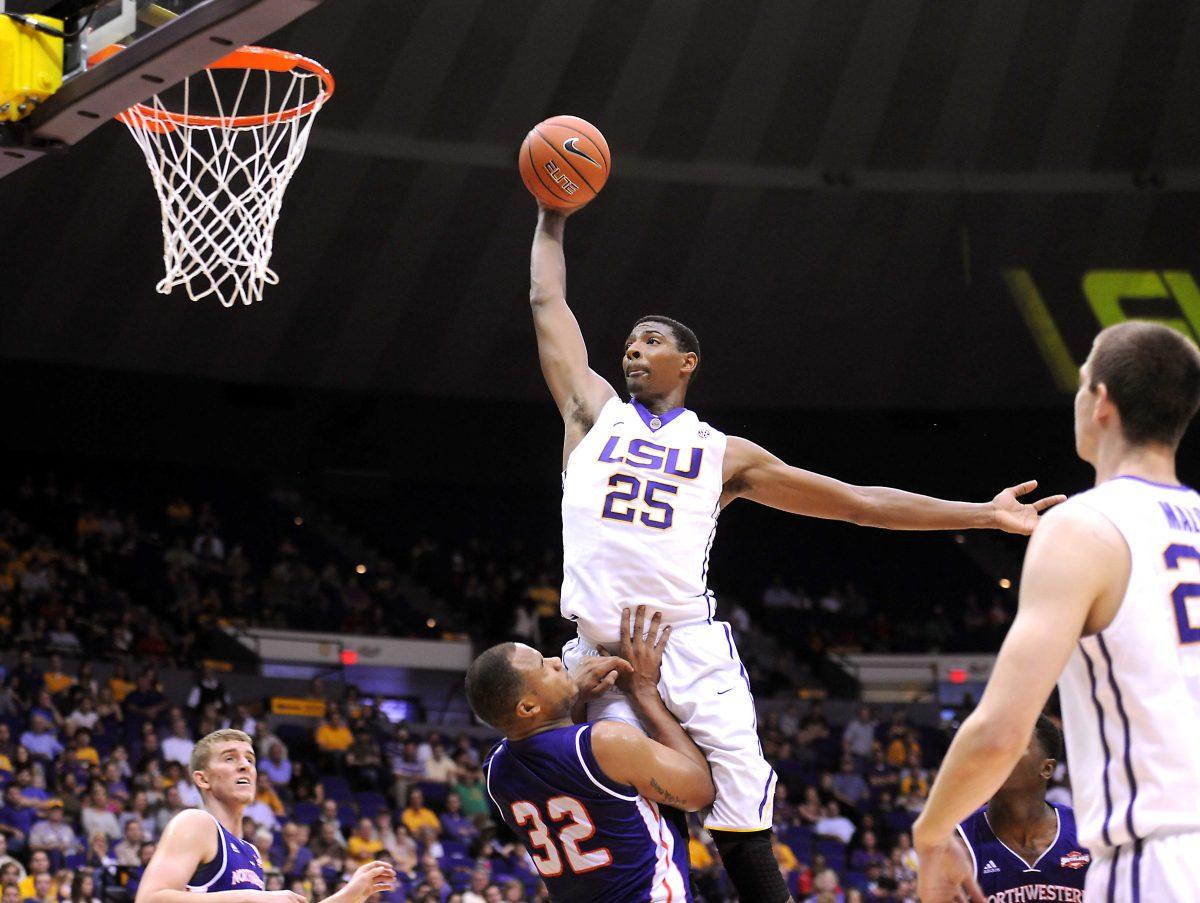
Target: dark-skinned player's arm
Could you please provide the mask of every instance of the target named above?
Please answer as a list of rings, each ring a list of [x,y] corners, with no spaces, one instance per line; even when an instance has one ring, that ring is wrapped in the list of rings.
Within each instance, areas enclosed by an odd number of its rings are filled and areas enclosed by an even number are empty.
[[[614,686],[620,674],[632,672],[633,666],[627,661],[617,656],[606,655],[587,657],[571,672],[571,676],[579,690],[579,694],[572,708],[572,720],[578,724],[586,721],[586,710],[588,702],[598,698]]]
[[[217,854],[218,833],[213,818],[201,810],[195,809],[181,812],[167,825],[138,887],[136,903],[194,903],[195,895],[186,889],[187,883],[201,865],[212,860]],[[378,891],[390,891],[394,885],[394,869],[385,862],[373,862],[360,867],[340,890],[326,899],[326,903],[360,903]],[[205,896],[212,903],[307,903],[307,898],[291,891],[230,890],[210,893]]]
[[[1065,500],[1065,495],[1050,496],[1024,505],[1017,499],[1038,487],[1035,480],[1004,489],[989,502],[979,503],[949,501],[886,487],[856,486],[789,465],[761,447],[743,438],[729,436],[723,468],[724,489],[722,505],[740,497],[792,513],[894,530],[994,529],[1029,535],[1037,526],[1041,512]]]
[[[589,426],[605,402],[616,394],[611,385],[589,367],[587,348],[577,321],[566,300],[566,269],[563,241],[566,214],[539,206],[538,221],[531,249],[531,281],[530,300],[542,372],[556,404],[566,423],[579,422]]]
[[[631,611],[623,610],[621,656],[633,666],[617,676],[617,686],[625,693],[648,733],[623,722],[608,720],[597,722],[592,729],[592,750],[600,767],[612,780],[635,787],[647,799],[687,811],[696,811],[712,804],[716,794],[710,770],[703,754],[666,707],[658,691],[661,658],[671,631],[669,626],[660,631],[661,613],[654,613],[646,634],[646,607],[638,606],[631,633]]]
[[[924,810],[914,825],[914,842],[920,859],[919,896],[923,903],[969,900],[981,902],[967,850],[954,841],[954,827],[982,805],[997,791],[1022,755],[1040,712],[1081,636],[1106,625],[1095,623],[1097,609],[1114,610],[1128,580],[1130,559],[1127,546],[1115,527],[1098,513],[1076,507],[1051,513],[1031,539],[1023,570],[1018,613],[1003,644],[980,704],[963,723],[946,754]]]

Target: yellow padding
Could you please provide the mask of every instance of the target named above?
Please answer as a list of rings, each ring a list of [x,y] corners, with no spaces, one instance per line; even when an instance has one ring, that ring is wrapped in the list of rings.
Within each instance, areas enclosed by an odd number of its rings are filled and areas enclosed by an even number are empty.
[[[63,39],[46,34],[6,16],[0,16],[0,121],[16,121],[30,114],[37,105],[56,92],[62,85],[63,53]],[[60,31],[63,27],[63,20],[39,15],[28,17]]]

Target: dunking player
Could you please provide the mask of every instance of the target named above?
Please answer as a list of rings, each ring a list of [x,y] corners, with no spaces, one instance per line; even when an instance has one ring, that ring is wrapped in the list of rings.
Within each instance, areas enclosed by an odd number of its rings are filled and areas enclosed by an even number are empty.
[[[257,771],[251,738],[240,730],[222,729],[205,736],[195,745],[190,762],[192,777],[203,799],[205,809],[187,809],[169,821],[137,891],[136,903],[188,903],[192,892],[215,894],[220,903],[308,903],[302,896],[290,891],[265,891],[262,864],[256,848],[242,838],[242,811],[255,800]],[[376,892],[390,890],[394,885],[394,870],[389,864],[376,861],[361,866],[346,885],[326,899],[326,903],[361,903]]]
[[[1200,495],[1177,482],[1174,455],[1185,430],[1200,404],[1200,351],[1179,333],[1158,324],[1131,321],[1100,332],[1083,367],[1074,409],[1076,450],[1096,471],[1096,487],[1072,498],[1045,518],[1026,552],[1018,610],[980,704],[955,736],[914,833],[921,861],[920,888],[923,903],[961,900],[972,871],[961,846],[951,841],[955,824],[988,798],[1011,768],[1042,706],[1058,679],[1080,839],[1093,853],[1084,898],[1099,901],[1200,901]]]
[[[695,811],[712,803],[715,789],[703,754],[666,709],[658,691],[659,665],[672,628],[660,629],[661,615],[655,614],[646,633],[645,607],[638,607],[631,637],[628,609],[623,613],[621,657],[592,657],[569,675],[558,658],[546,659],[527,645],[505,643],[485,651],[470,667],[465,685],[474,713],[507,735],[485,762],[487,791],[507,824],[521,836],[555,903],[655,903],[690,900],[686,833],[681,834],[660,814],[659,802]],[[647,727],[649,737],[633,726],[612,720],[576,725],[570,716],[577,700],[613,686],[614,680]]]
[[[631,401],[627,403],[589,366],[586,345],[565,296],[564,215],[542,209],[531,251],[531,303],[542,371],[565,424],[563,495],[564,575],[561,613],[577,623],[579,634],[563,651],[569,670],[618,636],[621,609],[644,603],[662,609],[676,636],[663,659],[661,688],[665,703],[708,757],[718,794],[706,823],[742,900],[776,903],[788,897],[770,845],[774,774],[759,748],[753,699],[727,625],[714,621],[714,600],[706,584],[708,556],[721,508],[739,497],[793,513],[895,529],[922,530],[992,528],[1027,534],[1036,527],[1039,512],[1060,500],[1059,496],[1023,506],[1016,498],[1036,487],[1032,482],[1002,491],[989,503],[976,504],[944,501],[888,488],[853,486],[788,465],[752,442],[723,434],[683,407],[689,382],[700,361],[698,342],[690,328],[657,314],[637,321],[626,342],[622,365]],[[589,719],[637,720],[622,696],[614,691],[588,705]]]
[[[1000,789],[993,795],[986,808],[971,815],[956,830],[970,853],[977,882],[987,903],[1019,903],[1042,900],[1082,903],[1084,882],[1091,854],[1077,840],[1075,818],[1072,808],[1048,803],[1045,798],[1048,782],[1061,755],[1062,736],[1057,726],[1046,715],[1039,716],[1027,748]]]

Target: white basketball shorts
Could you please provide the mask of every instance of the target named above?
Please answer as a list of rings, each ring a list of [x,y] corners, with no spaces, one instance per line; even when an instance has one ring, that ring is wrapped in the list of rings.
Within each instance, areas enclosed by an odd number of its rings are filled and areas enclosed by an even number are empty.
[[[1085,900],[1101,903],[1183,903],[1187,901],[1200,901],[1200,832],[1186,832],[1153,837],[1139,842],[1094,853],[1086,880]]]
[[[757,718],[748,678],[735,646],[730,626],[722,621],[674,627],[663,655],[659,689],[666,705],[708,758],[716,789],[716,801],[704,817],[708,829],[748,832],[772,827],[775,773],[763,755],[757,732]],[[587,720],[617,719],[643,728],[624,695],[614,688],[588,704]],[[585,657],[599,654],[594,646],[581,636],[565,644],[562,659],[569,672]]]

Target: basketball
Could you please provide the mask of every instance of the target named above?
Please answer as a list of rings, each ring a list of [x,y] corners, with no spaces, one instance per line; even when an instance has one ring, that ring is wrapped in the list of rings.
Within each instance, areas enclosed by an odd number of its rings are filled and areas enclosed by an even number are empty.
[[[547,119],[533,127],[522,142],[519,155],[519,169],[526,188],[544,205],[561,210],[575,210],[590,202],[603,187],[609,175],[611,160],[608,144],[599,129],[581,118],[567,115],[558,115]]]

